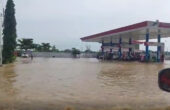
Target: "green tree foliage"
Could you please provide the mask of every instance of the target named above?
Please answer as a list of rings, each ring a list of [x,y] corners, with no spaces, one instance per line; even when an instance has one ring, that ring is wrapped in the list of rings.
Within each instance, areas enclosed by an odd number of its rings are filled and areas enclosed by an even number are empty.
[[[59,52],[58,48],[57,50],[56,48],[55,44],[54,47],[53,45],[51,51],[54,52]]]
[[[80,53],[80,50],[76,49],[77,48],[72,48],[72,54],[76,59],[77,55],[81,54]]]
[[[41,44],[42,48],[42,51],[47,52],[49,52],[51,47],[50,43],[43,43]]]
[[[68,53],[72,53],[72,50],[68,49],[66,49],[62,52]]]
[[[10,63],[14,61],[15,59],[14,53],[16,46],[16,40],[17,36],[16,31],[16,25],[15,10],[15,5],[13,1],[14,0],[8,0],[6,6],[4,19],[4,23],[3,26],[4,24],[3,35],[4,35],[3,40],[4,45],[3,46],[3,63]]]
[[[33,39],[19,39],[18,42],[19,42],[18,47],[19,45],[20,49],[24,49],[26,51],[29,49],[33,49],[34,48]]]
[[[34,44],[34,47],[35,51],[41,52],[42,50],[42,46],[39,44]]]
[[[35,51],[40,52],[59,52],[59,51],[54,44],[54,46],[49,45],[51,44],[49,43],[42,43],[40,44],[33,44],[33,46],[35,50]]]
[[[92,53],[91,48],[88,44],[86,47],[86,50],[83,52],[88,53]]]

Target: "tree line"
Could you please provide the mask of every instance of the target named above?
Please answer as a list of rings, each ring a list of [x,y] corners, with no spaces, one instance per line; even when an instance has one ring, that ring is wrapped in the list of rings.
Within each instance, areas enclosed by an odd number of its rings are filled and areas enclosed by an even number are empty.
[[[29,50],[41,52],[59,52],[58,48],[57,50],[56,47],[54,44],[52,47],[50,43],[45,43],[37,44],[33,42],[33,39],[19,39],[17,45],[17,49],[21,51],[25,51]]]
[[[25,39],[19,39],[17,43],[17,47],[18,53],[27,52],[29,49],[29,51],[40,52],[58,52],[73,53],[71,54],[75,57],[79,54],[82,52],[78,49],[74,48],[70,49],[66,49],[61,51],[59,49],[58,50],[54,44],[52,47],[50,43],[45,43],[37,44],[33,42],[33,39],[27,39],[23,38]]]
[[[55,45],[51,45],[50,43],[42,43],[40,44],[34,43],[33,39],[25,38],[21,39],[18,39],[17,46],[17,50],[26,52],[27,51],[29,50],[37,52],[63,52],[67,53],[80,54],[81,52],[86,53],[93,53],[93,51],[91,51],[90,46],[86,46],[86,50],[84,51],[80,51],[80,50],[75,48],[62,50],[57,49]]]

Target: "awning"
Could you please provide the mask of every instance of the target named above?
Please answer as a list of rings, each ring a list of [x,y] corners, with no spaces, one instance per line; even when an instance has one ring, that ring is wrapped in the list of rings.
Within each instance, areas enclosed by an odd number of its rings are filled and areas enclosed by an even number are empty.
[[[160,33],[162,38],[170,37],[170,23],[166,23],[157,21],[156,22],[152,21],[145,21],[140,23],[139,23],[123,27],[116,29],[115,29],[108,31],[96,34],[81,38],[82,41],[87,42],[97,42],[102,43],[103,40],[106,44],[112,41],[114,43],[120,42],[119,41],[120,36],[122,38],[122,42],[128,42],[130,37],[133,40],[145,40],[145,38],[147,31],[149,31],[150,37],[150,39],[157,39],[158,33]]]

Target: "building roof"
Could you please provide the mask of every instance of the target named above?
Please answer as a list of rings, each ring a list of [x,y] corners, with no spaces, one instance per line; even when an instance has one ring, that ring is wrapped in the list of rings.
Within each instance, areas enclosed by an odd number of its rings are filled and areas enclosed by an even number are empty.
[[[120,37],[122,38],[124,42],[128,41],[129,38],[132,38],[134,40],[144,40],[147,32],[147,30],[150,34],[150,39],[156,39],[159,32],[161,35],[161,37],[170,37],[170,23],[166,23],[157,21],[156,22],[152,21],[145,21],[143,22],[138,23],[123,27],[115,29],[100,33],[88,36],[81,38],[82,41],[87,42],[97,42],[101,43],[102,41],[106,42],[110,42],[112,40],[113,42],[117,42]],[[160,29],[160,33],[159,31]]]

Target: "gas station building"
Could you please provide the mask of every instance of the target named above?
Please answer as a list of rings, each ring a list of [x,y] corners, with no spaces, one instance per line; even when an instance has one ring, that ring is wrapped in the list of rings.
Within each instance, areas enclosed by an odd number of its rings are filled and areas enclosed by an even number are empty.
[[[164,60],[164,50],[165,46],[164,43],[161,42],[161,38],[165,38],[170,37],[170,23],[161,22],[157,21],[146,21],[142,22],[119,28],[96,34],[81,38],[82,41],[85,42],[96,42],[101,43],[101,51],[103,56],[107,53],[111,54],[112,53],[116,52],[119,59],[122,59],[123,56],[126,51],[127,55],[128,56],[134,57],[130,55],[137,53],[140,53],[140,58],[143,54],[144,61],[150,61],[151,55],[149,48],[151,46],[155,46],[157,47],[157,51],[155,55],[156,62],[163,62]],[[142,52],[139,47],[141,47],[138,45],[144,45],[145,47],[145,51]],[[148,41],[151,39],[157,39],[157,42],[152,42]]]

